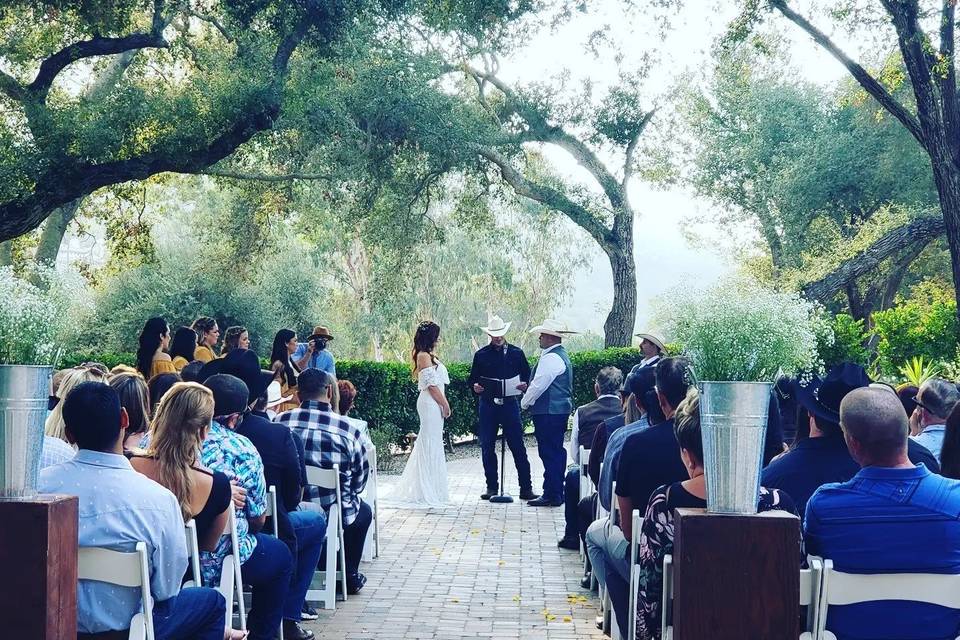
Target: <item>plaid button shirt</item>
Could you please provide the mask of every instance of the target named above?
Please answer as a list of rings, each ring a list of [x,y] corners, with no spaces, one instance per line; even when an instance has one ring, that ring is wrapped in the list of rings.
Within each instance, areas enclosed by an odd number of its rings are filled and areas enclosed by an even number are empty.
[[[330,404],[312,401],[304,401],[299,409],[295,409],[279,414],[274,421],[287,426],[304,441],[306,464],[330,470],[334,464],[340,464],[340,479],[343,516],[345,526],[352,524],[358,513],[360,502],[359,494],[363,491],[367,481],[369,470],[365,440],[361,430],[331,411]],[[307,486],[306,496],[312,500],[318,500],[325,509],[335,501],[335,491],[312,486]]]
[[[255,518],[266,512],[266,489],[262,459],[253,444],[245,437],[214,421],[201,447],[201,463],[212,471],[220,471],[236,482],[247,491],[245,509],[236,511],[236,519],[241,563],[245,562],[253,552],[258,541],[249,530],[247,517]],[[220,574],[224,557],[230,553],[231,542],[229,536],[222,536],[214,552],[201,552],[201,571],[205,586],[219,585]]]

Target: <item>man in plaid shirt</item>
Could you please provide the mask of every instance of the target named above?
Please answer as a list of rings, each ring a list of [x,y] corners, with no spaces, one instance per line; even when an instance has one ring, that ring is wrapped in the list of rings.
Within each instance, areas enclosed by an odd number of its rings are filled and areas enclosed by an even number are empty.
[[[367,579],[358,571],[367,532],[372,520],[372,508],[360,499],[359,495],[364,489],[368,478],[369,470],[365,440],[360,430],[332,411],[330,406],[331,388],[335,381],[328,373],[317,369],[308,369],[298,376],[297,389],[302,402],[301,407],[279,414],[274,421],[288,426],[304,443],[306,464],[327,469],[339,464],[341,493],[341,507],[343,519],[348,594],[356,594],[363,586]],[[335,501],[334,490],[308,486],[306,491],[307,499],[318,502],[326,509]]]

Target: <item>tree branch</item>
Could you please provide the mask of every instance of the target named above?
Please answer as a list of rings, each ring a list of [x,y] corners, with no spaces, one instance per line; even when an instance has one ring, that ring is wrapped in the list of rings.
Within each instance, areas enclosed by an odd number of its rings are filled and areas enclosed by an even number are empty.
[[[786,0],[768,0],[769,3],[788,19],[810,35],[814,41],[841,62],[864,89],[885,109],[901,122],[923,147],[927,148],[925,136],[916,117],[912,114],[899,102],[863,67],[848,56],[823,32],[802,16],[789,7]]]
[[[940,47],[941,60],[946,62],[946,72],[940,80],[940,91],[943,108],[943,116],[948,140],[956,140],[960,127],[960,99],[957,92],[955,51],[956,9],[956,0],[944,0],[941,14]],[[955,153],[954,162],[960,161]]]
[[[294,172],[283,174],[271,174],[212,169],[205,169],[191,174],[202,175],[240,180],[269,182],[274,183],[298,180],[323,180],[330,181],[334,180],[333,176],[325,174]]]
[[[827,275],[802,287],[802,292],[807,298],[825,302],[852,281],[877,269],[882,261],[918,243],[921,248],[945,232],[945,223],[942,213],[936,211],[899,228],[890,231],[878,239],[873,244],[858,255],[844,262]]]
[[[635,170],[634,163],[634,156],[640,140],[647,126],[657,111],[655,108],[645,113],[638,125],[637,128],[626,149],[623,176],[621,188],[626,198],[628,184],[633,175]]]
[[[19,102],[23,102],[26,96],[26,92],[24,86],[12,76],[0,70],[0,90],[11,99]]]
[[[611,242],[611,231],[602,224],[589,210],[573,201],[556,189],[530,181],[514,168],[509,159],[492,149],[481,147],[477,151],[480,156],[488,160],[498,167],[503,179],[520,195],[564,214],[593,237],[603,247],[608,247]]]

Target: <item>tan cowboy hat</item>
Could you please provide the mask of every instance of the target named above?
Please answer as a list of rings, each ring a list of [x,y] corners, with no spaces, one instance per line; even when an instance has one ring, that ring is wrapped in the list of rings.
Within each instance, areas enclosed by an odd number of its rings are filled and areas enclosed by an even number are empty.
[[[568,328],[566,324],[553,319],[545,319],[542,324],[534,327],[529,332],[533,334],[545,334],[554,336],[562,339],[568,335],[573,335],[579,333]]]
[[[283,403],[288,402],[293,396],[282,396],[281,391],[281,386],[279,382],[273,381],[267,388],[267,402],[266,407],[271,408]]]
[[[491,315],[488,319],[487,327],[481,327],[481,330],[492,337],[502,337],[508,332],[512,323],[510,322],[504,322],[500,316],[496,315]]]
[[[650,333],[639,333],[634,335],[642,340],[641,341],[645,339],[652,343],[658,347],[660,351],[666,353],[666,348],[664,342],[661,338],[654,334]]]
[[[334,338],[330,333],[327,327],[319,325],[314,327],[313,332],[309,339],[312,339],[316,337],[322,337],[328,340],[333,340]]]

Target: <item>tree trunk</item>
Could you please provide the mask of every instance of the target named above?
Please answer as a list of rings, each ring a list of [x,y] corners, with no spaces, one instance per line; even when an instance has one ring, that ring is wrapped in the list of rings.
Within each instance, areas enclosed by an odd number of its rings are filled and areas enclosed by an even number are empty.
[[[951,262],[955,296],[960,302],[960,171],[952,161],[949,150],[940,146],[938,142],[931,142],[930,149],[932,167],[946,229],[946,235],[951,257]],[[960,319],[960,304],[957,312]]]
[[[13,240],[8,240],[6,241],[0,242],[0,267],[12,265],[13,257]]]
[[[54,211],[47,220],[41,235],[40,240],[35,252],[35,260],[38,264],[55,265],[66,231],[76,214],[84,198],[78,198]]]
[[[631,345],[636,318],[637,300],[636,275],[636,265],[634,256],[632,233],[616,245],[607,246],[604,248],[610,262],[613,278],[614,297],[611,309],[604,325],[605,337],[605,348],[614,347],[627,347]]]

